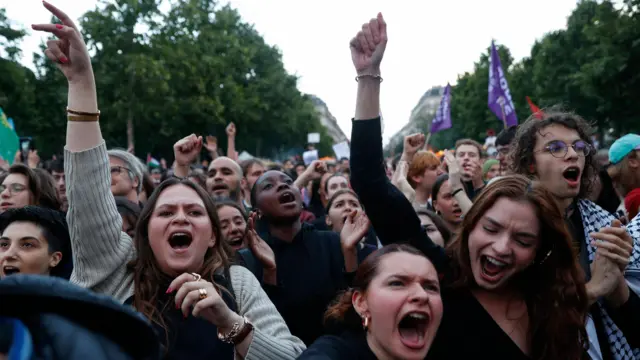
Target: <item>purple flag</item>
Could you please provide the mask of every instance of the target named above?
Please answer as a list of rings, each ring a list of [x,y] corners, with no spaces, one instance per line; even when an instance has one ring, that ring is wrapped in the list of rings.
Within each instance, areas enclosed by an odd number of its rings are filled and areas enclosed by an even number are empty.
[[[490,63],[489,68],[488,106],[499,119],[504,122],[506,127],[515,126],[518,124],[515,108],[513,103],[505,75],[503,71],[498,53],[492,40]]]
[[[452,127],[451,116],[450,112],[451,90],[450,84],[447,84],[438,109],[435,117],[432,121],[430,133],[433,134],[442,130],[448,129]]]

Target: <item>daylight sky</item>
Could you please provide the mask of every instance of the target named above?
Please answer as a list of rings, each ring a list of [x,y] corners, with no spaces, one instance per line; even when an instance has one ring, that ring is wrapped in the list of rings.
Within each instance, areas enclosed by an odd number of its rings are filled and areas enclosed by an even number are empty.
[[[565,27],[567,17],[575,7],[577,0],[541,0],[533,2],[528,0],[341,0],[223,0],[238,9],[244,21],[252,23],[268,44],[275,45],[282,51],[284,65],[288,71],[300,77],[298,87],[303,92],[317,95],[325,101],[345,133],[349,136],[354,108],[356,87],[348,43],[364,23],[381,11],[387,20],[389,40],[382,67],[383,85],[381,107],[385,120],[385,141],[407,123],[411,111],[424,92],[434,85],[454,84],[459,74],[472,70],[474,64],[493,39],[509,48],[517,60],[529,55],[533,42],[548,32]],[[0,0],[0,7],[6,8],[8,17],[16,24],[29,28],[29,35],[22,45],[24,65],[32,67],[32,52],[37,51],[43,35],[32,32],[28,26],[32,23],[49,22],[50,16],[38,0]],[[96,0],[50,0],[77,20],[82,13],[96,6]]]

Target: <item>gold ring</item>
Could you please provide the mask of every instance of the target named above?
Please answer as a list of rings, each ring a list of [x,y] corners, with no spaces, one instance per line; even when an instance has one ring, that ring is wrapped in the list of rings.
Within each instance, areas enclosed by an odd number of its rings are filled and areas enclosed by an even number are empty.
[[[207,290],[203,288],[201,288],[197,291],[199,291],[199,299],[202,300],[206,298],[207,298],[208,294],[207,295]]]
[[[193,275],[195,279],[194,278],[194,282],[195,280],[196,282],[201,280],[202,279],[201,275],[200,275],[196,273],[191,273],[192,277]]]

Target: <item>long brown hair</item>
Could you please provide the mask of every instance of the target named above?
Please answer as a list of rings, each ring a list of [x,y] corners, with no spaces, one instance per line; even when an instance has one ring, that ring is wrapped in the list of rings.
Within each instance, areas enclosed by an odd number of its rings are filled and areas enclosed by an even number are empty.
[[[524,295],[528,311],[530,326],[529,330],[533,359],[581,359],[585,353],[587,336],[585,327],[588,305],[583,273],[579,267],[563,217],[551,194],[541,184],[533,182],[521,175],[510,175],[497,180],[486,187],[480,194],[465,217],[459,229],[457,236],[447,249],[453,260],[453,288],[471,288],[477,287],[471,269],[469,250],[469,236],[482,217],[495,203],[499,198],[507,198],[516,201],[525,201],[533,206],[540,224],[539,243],[534,263],[511,280],[519,292]]]
[[[232,251],[222,239],[219,220],[214,202],[202,187],[187,179],[178,179],[172,177],[161,183],[154,191],[142,210],[137,224],[134,240],[138,257],[131,263],[134,273],[134,307],[150,320],[166,330],[166,325],[161,315],[164,309],[158,309],[158,297],[160,284],[170,280],[168,276],[162,273],[155,258],[149,243],[148,234],[149,222],[159,198],[164,190],[175,185],[184,185],[194,190],[202,200],[212,224],[212,230],[216,240],[214,246],[207,249],[204,255],[204,262],[199,273],[203,279],[213,283],[218,291],[229,292],[214,282],[214,275],[218,269],[229,267]]]
[[[361,318],[355,309],[352,303],[352,298],[355,290],[363,293],[367,291],[372,280],[376,277],[379,272],[379,266],[384,257],[393,253],[408,253],[414,255],[421,256],[427,259],[426,255],[414,247],[406,244],[391,244],[381,248],[368,255],[364,261],[359,265],[354,278],[352,287],[338,295],[335,300],[325,313],[324,320],[326,326],[332,328],[339,328],[359,332],[363,331]]]

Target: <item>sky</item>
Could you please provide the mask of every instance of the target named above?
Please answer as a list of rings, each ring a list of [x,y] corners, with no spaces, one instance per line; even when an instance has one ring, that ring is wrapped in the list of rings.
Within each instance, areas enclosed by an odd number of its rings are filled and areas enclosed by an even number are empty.
[[[431,87],[437,85],[455,84],[458,75],[473,70],[474,64],[493,39],[499,44],[507,46],[516,60],[529,56],[532,45],[547,33],[565,27],[567,18],[576,5],[576,0],[449,0],[443,1],[425,0],[220,0],[238,9],[244,21],[252,23],[268,44],[277,46],[283,54],[283,62],[288,72],[299,76],[298,89],[303,92],[316,95],[325,101],[344,132],[350,137],[351,120],[355,110],[355,72],[350,56],[348,43],[366,21],[382,12],[388,25],[388,43],[382,66],[381,108],[385,121],[384,136],[385,142],[408,122],[411,111],[423,94]],[[8,18],[29,30],[28,36],[22,44],[23,54],[22,63],[32,68],[32,56],[45,36],[30,30],[30,24],[48,22],[50,16],[39,0],[0,0],[0,7],[6,8]],[[64,11],[77,20],[83,13],[95,7],[97,0],[50,0]]]

